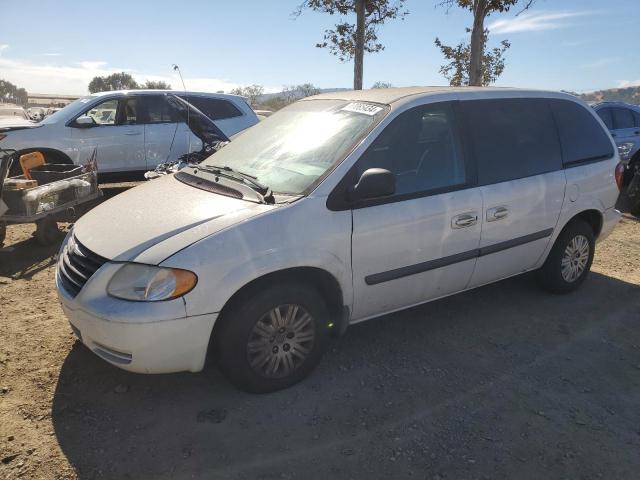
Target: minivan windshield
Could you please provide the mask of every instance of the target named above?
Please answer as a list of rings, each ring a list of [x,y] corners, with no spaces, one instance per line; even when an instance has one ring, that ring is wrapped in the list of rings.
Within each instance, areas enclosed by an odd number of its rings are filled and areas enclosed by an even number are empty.
[[[227,167],[253,178],[276,193],[297,195],[302,193],[327,172],[344,159],[347,155],[384,116],[388,110],[386,107],[370,103],[352,102],[341,100],[310,100],[297,102],[283,109],[237,136],[226,146],[205,160],[204,165],[216,167]]]

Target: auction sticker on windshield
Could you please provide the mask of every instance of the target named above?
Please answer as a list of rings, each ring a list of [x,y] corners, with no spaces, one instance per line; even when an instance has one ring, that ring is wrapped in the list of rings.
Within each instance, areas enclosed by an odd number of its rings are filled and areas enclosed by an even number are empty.
[[[371,116],[373,116],[383,110],[383,108],[378,106],[364,103],[351,103],[340,109],[343,111],[365,114]]]

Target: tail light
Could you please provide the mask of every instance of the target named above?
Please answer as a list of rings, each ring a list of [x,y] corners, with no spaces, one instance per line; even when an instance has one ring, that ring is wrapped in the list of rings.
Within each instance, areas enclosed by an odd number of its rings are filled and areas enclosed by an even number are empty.
[[[623,187],[623,182],[625,166],[621,163],[618,163],[615,168],[615,180],[619,191],[621,191]]]

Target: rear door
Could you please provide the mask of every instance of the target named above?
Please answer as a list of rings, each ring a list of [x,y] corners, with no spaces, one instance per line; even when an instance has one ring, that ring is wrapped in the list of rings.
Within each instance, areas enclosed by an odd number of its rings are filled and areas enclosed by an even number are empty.
[[[393,196],[366,202],[353,208],[352,263],[355,296],[353,318],[357,320],[416,304],[464,289],[469,280],[476,261],[475,253],[480,239],[480,223],[478,219],[482,209],[482,199],[462,149],[453,102],[443,102],[415,108],[401,114],[388,125],[358,161],[347,177],[353,185],[368,168],[384,168],[395,174],[396,192]]]
[[[469,133],[470,146],[476,160],[483,207],[481,216],[482,230],[477,263],[469,287],[474,287],[526,271],[535,266],[547,246],[558,220],[564,197],[566,181],[562,165],[561,147],[550,107],[546,99],[512,99],[475,100],[461,103]]]
[[[146,95],[141,97],[144,107],[145,116],[144,121],[145,137],[145,153],[146,169],[150,170],[162,163],[177,160],[178,156],[186,153],[186,148],[180,140],[177,140],[179,124],[176,111],[170,107],[164,95]]]
[[[72,137],[77,146],[80,164],[89,158],[94,148],[97,148],[97,159],[100,172],[117,172],[142,170],[146,169],[144,145],[144,126],[140,120],[141,108],[138,96],[107,99],[87,109],[81,116],[91,116],[94,120],[95,126],[88,128],[82,128],[72,127]]]

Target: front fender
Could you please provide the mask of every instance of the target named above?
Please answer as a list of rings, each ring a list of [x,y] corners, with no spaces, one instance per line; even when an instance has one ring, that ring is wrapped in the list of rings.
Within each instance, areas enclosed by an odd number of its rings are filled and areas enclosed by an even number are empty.
[[[188,315],[197,315],[221,311],[231,296],[248,283],[270,273],[298,267],[311,267],[321,269],[332,275],[341,287],[345,305],[351,306],[353,297],[350,262],[351,236],[351,212],[331,212],[325,207],[326,198],[319,199],[307,198],[286,207],[281,207],[268,214],[253,218],[204,239],[179,252],[162,262],[163,266],[188,269],[198,274],[198,285],[185,297]]]

